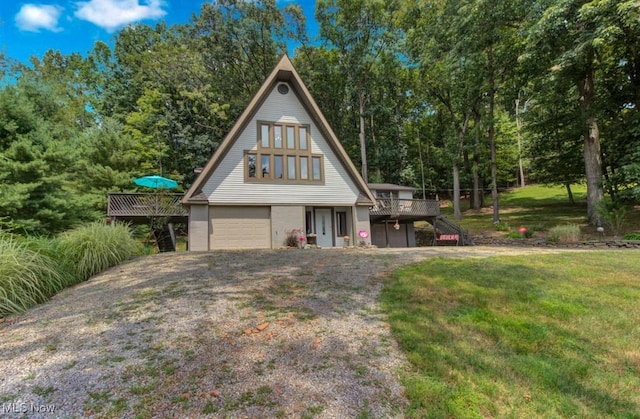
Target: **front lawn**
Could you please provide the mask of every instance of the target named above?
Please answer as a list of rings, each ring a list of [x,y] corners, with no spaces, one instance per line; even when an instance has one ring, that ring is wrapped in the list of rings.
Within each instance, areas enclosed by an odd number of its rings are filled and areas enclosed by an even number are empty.
[[[640,411],[640,295],[640,253],[633,251],[568,253],[553,255],[500,257],[484,259],[435,259],[401,270],[390,280],[382,294],[382,300],[394,333],[412,365],[402,378],[412,405],[406,414],[411,417],[583,417],[636,417]]]

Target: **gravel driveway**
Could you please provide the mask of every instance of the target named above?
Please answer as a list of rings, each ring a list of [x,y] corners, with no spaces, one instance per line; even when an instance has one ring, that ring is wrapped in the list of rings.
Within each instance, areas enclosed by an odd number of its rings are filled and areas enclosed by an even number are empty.
[[[0,325],[0,416],[17,417],[240,417],[400,417],[407,402],[398,378],[406,362],[391,336],[376,300],[382,285],[381,278],[401,265],[430,257],[490,256],[496,254],[542,253],[548,250],[468,247],[460,248],[288,250],[165,254],[144,257],[112,269],[56,296],[53,300]]]

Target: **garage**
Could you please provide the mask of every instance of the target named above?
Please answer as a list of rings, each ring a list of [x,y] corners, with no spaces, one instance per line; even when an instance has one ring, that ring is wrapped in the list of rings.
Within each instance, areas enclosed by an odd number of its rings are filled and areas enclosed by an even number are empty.
[[[241,249],[264,248],[271,248],[271,234],[270,207],[209,207],[209,216],[210,224],[209,229],[210,239],[209,241],[211,249]]]

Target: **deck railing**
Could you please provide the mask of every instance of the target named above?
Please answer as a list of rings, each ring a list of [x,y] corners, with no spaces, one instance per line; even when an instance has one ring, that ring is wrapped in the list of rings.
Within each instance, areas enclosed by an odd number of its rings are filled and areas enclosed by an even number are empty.
[[[394,217],[401,216],[428,216],[428,217],[440,215],[440,210],[439,201],[435,200],[407,199],[378,199],[375,206],[371,208],[370,215],[375,216],[390,216]]]
[[[149,193],[109,193],[108,198],[108,206],[107,215],[110,217],[178,217],[187,216],[187,212],[181,201],[183,194]]]
[[[108,207],[107,216],[112,217],[178,217],[187,216],[187,212],[181,201],[183,194],[149,193],[109,193],[108,198]],[[375,204],[370,210],[370,216],[390,216],[394,217],[403,216],[417,217],[424,216],[431,217],[440,215],[440,208],[438,200],[402,199],[378,199]]]

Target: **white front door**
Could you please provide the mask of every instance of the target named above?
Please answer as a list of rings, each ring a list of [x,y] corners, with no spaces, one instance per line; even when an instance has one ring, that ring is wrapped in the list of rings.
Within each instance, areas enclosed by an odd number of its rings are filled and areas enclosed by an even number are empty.
[[[333,247],[333,239],[332,218],[331,209],[315,209],[315,232],[317,236],[317,245],[321,247]]]

